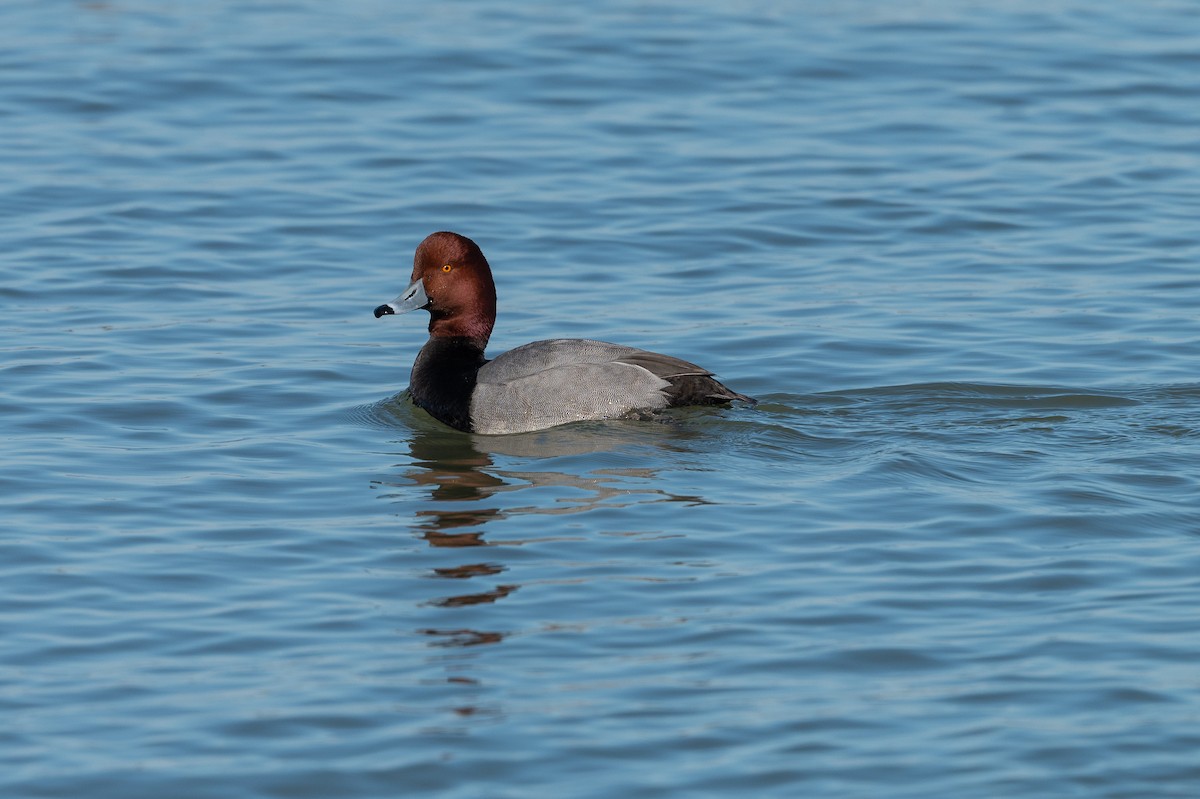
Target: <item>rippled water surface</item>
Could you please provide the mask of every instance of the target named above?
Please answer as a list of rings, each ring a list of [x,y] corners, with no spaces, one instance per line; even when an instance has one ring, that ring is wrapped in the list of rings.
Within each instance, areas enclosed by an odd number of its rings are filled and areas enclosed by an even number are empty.
[[[0,796],[107,799],[306,797],[1194,797],[1200,794],[1200,380],[1200,15],[1192,2],[651,3],[103,2],[13,2],[0,6],[0,351]],[[415,244],[440,228],[476,238],[496,270],[501,310],[491,352],[550,336],[591,336],[663,351],[707,365],[759,407],[685,410],[654,420],[578,424],[522,436],[474,437],[441,428],[402,394],[426,320],[370,314],[405,285]]]

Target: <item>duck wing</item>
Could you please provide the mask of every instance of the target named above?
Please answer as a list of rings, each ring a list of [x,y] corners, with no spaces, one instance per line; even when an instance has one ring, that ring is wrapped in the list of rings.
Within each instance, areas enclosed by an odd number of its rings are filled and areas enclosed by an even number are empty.
[[[638,411],[697,404],[718,404],[737,399],[754,401],[723,386],[700,366],[672,357],[621,345],[587,339],[553,339],[525,344],[481,366],[470,407],[473,430],[485,434],[528,432],[574,421],[616,418]]]

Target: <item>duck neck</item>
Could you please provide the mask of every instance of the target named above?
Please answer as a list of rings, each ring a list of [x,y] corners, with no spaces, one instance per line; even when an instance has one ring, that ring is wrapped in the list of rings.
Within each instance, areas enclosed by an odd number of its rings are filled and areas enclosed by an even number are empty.
[[[434,339],[465,340],[477,345],[481,354],[485,349],[494,325],[494,309],[491,315],[483,313],[465,314],[460,312],[453,315],[443,315],[431,309],[428,329],[430,334],[430,344]]]

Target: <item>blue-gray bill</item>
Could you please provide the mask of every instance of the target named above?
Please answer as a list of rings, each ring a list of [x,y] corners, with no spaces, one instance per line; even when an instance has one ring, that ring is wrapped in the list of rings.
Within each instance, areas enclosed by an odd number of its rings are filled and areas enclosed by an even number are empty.
[[[381,305],[375,308],[374,313],[375,318],[390,314],[402,314],[423,308],[428,304],[429,300],[424,289],[422,280],[418,279],[409,285],[403,293],[392,301]]]

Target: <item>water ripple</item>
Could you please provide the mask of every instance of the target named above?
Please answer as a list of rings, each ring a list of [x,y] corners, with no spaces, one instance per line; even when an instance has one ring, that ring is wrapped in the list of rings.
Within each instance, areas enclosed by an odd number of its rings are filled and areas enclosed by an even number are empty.
[[[1195,25],[1188,3],[839,4],[826,7],[616,2],[583,13],[565,4],[399,6],[375,2],[76,3],[58,10],[18,0],[0,8],[4,184],[0,188],[6,312],[0,326],[0,509],[0,619],[1,793],[7,796],[230,797],[433,795],[711,796],[735,794],[922,797],[1195,796],[1197,532],[1196,181]],[[460,436],[413,407],[404,390],[424,319],[374,320],[369,310],[404,286],[416,241],[446,227],[478,239],[495,269],[501,306],[492,352],[555,335],[617,340],[694,359],[761,401],[757,408],[685,409],[651,420],[589,423],[510,437]]]

